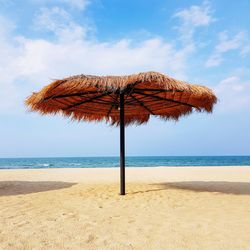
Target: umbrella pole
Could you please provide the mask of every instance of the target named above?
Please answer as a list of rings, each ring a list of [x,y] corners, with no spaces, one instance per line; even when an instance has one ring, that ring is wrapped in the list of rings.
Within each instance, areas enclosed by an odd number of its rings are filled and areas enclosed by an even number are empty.
[[[120,95],[120,195],[125,195],[125,137],[124,118],[124,93],[121,92]]]

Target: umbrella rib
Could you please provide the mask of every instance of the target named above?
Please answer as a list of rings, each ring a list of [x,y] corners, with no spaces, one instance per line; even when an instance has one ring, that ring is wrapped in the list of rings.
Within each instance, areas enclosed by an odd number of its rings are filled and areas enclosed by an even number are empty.
[[[114,103],[113,101],[99,100],[100,101],[96,100],[93,100],[93,103],[103,104],[106,105],[110,105]],[[109,95],[108,93],[107,95]]]
[[[194,108],[199,109],[199,108],[187,103],[174,100],[170,99],[164,98],[161,97],[148,94],[144,93],[136,92],[135,93],[146,96],[151,97],[155,99],[160,100],[171,102],[178,103],[176,104],[184,105]]]
[[[83,101],[73,104],[63,109],[63,110],[67,110],[77,106],[79,106],[85,103],[91,102],[93,100],[98,99],[104,96],[108,95],[108,93],[106,93],[96,96],[93,97]]]
[[[130,93],[131,95],[133,91],[135,86],[143,81],[137,81],[132,84],[129,84],[126,88],[126,95],[124,101],[125,103],[126,101],[130,95]]]
[[[113,98],[114,101],[109,110],[107,114],[108,117],[117,103],[118,97],[118,93],[114,99]]]
[[[157,110],[165,109],[163,110],[171,109],[171,108],[179,106],[179,104],[174,104],[170,106],[163,106],[162,103],[155,103],[157,104],[150,105],[150,107],[152,111],[153,113],[154,111],[154,115],[158,115],[155,113],[159,111]]]
[[[112,99],[115,103],[116,101],[116,97],[118,96],[114,97],[113,98],[112,94],[117,94],[114,92],[107,92],[107,96],[108,94]]]
[[[109,105],[113,104],[113,102],[103,101],[105,100],[96,101],[98,100],[93,100],[92,103],[100,104],[105,105]],[[63,99],[66,103],[64,103],[60,101],[58,100],[60,99],[55,99],[52,101],[54,101],[67,106],[68,105],[69,105],[71,104],[66,102],[69,102],[67,100]]]
[[[57,99],[64,98],[68,97],[81,96],[89,94],[95,94],[100,92],[98,91],[87,91],[89,92],[76,93],[66,94],[55,96],[51,96],[44,98],[44,100],[53,99]]]
[[[158,92],[152,94],[151,96],[157,95],[157,94],[161,93],[158,89]],[[148,96],[144,97],[143,97],[139,99],[137,97],[137,99],[141,101],[142,100],[148,97]],[[128,101],[127,100],[126,104],[129,104],[134,102]],[[135,92],[136,93],[140,94],[141,93]]]
[[[139,100],[131,94],[129,95],[137,102],[145,109],[151,114],[154,115],[153,111],[146,106],[143,102]]]

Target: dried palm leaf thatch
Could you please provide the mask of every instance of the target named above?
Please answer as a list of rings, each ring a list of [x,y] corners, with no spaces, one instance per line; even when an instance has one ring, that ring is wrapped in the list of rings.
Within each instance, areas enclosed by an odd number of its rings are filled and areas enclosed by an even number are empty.
[[[124,93],[125,117],[125,125],[135,123],[139,124],[146,123],[152,114],[164,119],[172,119],[177,120],[180,116],[188,114],[195,110],[199,112],[203,111],[212,112],[213,106],[216,103],[217,99],[213,92],[208,88],[203,86],[191,84],[181,81],[176,80],[168,76],[155,72],[142,73],[125,76],[102,76],[80,75],[70,77],[60,80],[56,80],[38,92],[33,94],[26,99],[26,103],[32,111],[37,111],[43,114],[55,114],[59,112],[76,120],[97,121],[105,120],[113,125],[119,124],[120,120],[119,111],[120,93]]]

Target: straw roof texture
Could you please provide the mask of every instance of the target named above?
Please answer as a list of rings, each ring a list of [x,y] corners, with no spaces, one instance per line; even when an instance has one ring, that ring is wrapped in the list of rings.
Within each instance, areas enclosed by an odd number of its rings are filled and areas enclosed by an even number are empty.
[[[164,119],[172,119],[177,120],[180,116],[188,114],[195,110],[199,112],[203,111],[212,112],[213,106],[216,103],[217,99],[213,92],[208,88],[203,86],[191,84],[181,81],[176,80],[166,75],[155,72],[146,72],[125,76],[102,76],[80,75],[69,77],[61,80],[57,80],[46,86],[40,91],[31,95],[26,99],[26,103],[32,111],[37,111],[43,114],[54,114],[59,113],[77,120],[96,121],[104,120],[114,125],[120,124],[119,109],[120,93],[123,92],[125,101],[125,125],[133,123],[141,124],[147,122],[152,114]]]

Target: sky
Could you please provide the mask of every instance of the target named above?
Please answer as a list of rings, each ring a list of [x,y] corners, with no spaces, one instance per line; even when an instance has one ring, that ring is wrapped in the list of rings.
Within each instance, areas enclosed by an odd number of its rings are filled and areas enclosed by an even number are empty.
[[[54,80],[77,74],[112,75],[123,75],[148,71],[157,71],[178,79],[207,86],[215,92],[219,100],[212,114],[194,113],[177,121],[163,121],[153,116],[146,125],[126,127],[126,154],[131,156],[156,155],[168,156],[189,155],[250,155],[250,20],[249,16],[250,0],[237,1],[217,0],[192,1],[184,0],[126,0],[0,0],[0,157],[50,157],[73,156],[119,156],[119,129],[104,123],[75,122],[59,116],[42,116],[28,111],[24,104],[25,98]]]

